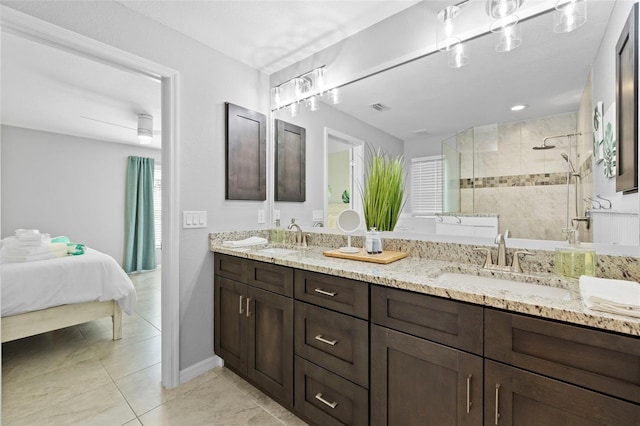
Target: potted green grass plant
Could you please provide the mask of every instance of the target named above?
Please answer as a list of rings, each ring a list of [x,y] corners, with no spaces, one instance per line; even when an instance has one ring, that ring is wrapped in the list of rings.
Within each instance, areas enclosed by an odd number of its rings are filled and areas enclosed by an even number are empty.
[[[365,221],[367,229],[375,228],[379,231],[393,231],[404,205],[404,191],[405,187],[404,174],[404,156],[393,156],[379,148],[377,151],[370,150],[368,173],[363,193],[363,205]]]

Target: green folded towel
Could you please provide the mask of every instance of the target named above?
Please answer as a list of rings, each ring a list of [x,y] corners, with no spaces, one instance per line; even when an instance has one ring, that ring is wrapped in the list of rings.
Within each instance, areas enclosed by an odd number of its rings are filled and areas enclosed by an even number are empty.
[[[61,236],[50,239],[52,243],[65,243],[67,246],[67,250],[68,254],[73,256],[80,255],[84,254],[86,246],[84,244],[76,243],[72,243],[67,236]]]

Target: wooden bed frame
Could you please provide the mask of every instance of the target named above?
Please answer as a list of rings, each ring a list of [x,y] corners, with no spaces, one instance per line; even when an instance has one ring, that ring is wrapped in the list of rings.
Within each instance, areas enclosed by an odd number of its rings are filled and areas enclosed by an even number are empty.
[[[65,305],[1,318],[1,342],[6,342],[38,334],[63,328],[110,316],[113,321],[113,340],[118,340],[122,338],[122,311],[117,301],[108,301],[104,302],[90,302]]]

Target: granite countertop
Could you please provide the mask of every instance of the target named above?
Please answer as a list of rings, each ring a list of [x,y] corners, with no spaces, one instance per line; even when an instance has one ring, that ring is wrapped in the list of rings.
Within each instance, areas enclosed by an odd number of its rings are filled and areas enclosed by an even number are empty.
[[[293,248],[291,253],[266,253],[262,251],[268,246],[257,246],[249,248],[228,248],[211,241],[210,251],[311,271],[358,280],[380,285],[516,312],[640,337],[640,318],[635,318],[592,311],[585,308],[579,294],[578,281],[574,279],[561,278],[552,274],[519,274],[485,270],[477,266],[439,260],[410,257],[385,265],[366,262],[326,257],[322,253],[331,248],[314,246],[306,248]],[[525,295],[521,293],[453,280],[437,279],[440,275],[446,272],[509,279],[524,282],[540,284],[566,289],[570,295],[564,300],[539,296]]]

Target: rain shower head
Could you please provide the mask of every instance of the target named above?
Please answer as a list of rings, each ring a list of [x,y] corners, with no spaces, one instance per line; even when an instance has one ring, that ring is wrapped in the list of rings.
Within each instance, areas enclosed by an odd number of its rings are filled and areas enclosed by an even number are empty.
[[[575,136],[579,136],[583,134],[581,133],[570,133],[572,134],[568,134],[549,136],[544,138],[541,146],[535,146],[534,145],[533,150],[546,150],[555,148],[555,145],[547,145],[547,140],[552,139],[568,137]]]
[[[541,146],[535,146],[534,145],[533,150],[546,150],[555,148],[555,145],[547,145],[547,140],[551,138],[553,138],[556,136],[549,136],[551,137],[546,137],[544,138]]]

